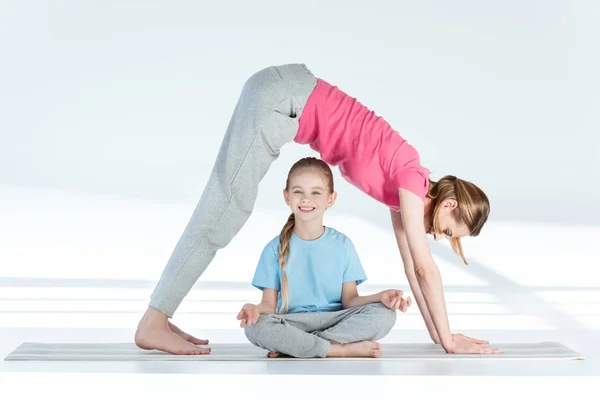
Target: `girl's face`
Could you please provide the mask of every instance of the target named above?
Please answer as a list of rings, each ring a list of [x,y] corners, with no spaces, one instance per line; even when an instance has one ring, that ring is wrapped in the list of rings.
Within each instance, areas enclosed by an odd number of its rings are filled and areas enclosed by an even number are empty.
[[[284,196],[286,203],[294,214],[297,221],[322,221],[325,210],[334,204],[336,197],[336,192],[331,193],[326,181],[322,175],[318,171],[310,170],[302,170],[294,174],[290,179],[289,188],[284,191]]]

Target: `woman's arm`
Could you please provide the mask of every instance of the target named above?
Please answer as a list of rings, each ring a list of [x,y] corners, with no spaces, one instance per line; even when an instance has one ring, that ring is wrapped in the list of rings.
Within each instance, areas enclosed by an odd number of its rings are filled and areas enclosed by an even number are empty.
[[[396,239],[404,266],[405,273],[409,282],[410,287],[431,338],[434,343],[440,344],[440,340],[432,320],[416,277],[414,265],[410,253],[400,213],[390,210],[391,214],[392,224]]]
[[[440,343],[447,352],[452,351],[453,339],[450,330],[444,297],[441,277],[430,251],[423,222],[424,210],[424,202],[418,196],[407,190],[400,188],[400,217],[414,271],[414,280],[420,289],[423,300],[419,301],[419,296],[415,294],[419,308],[426,308],[429,313],[423,315],[427,324],[429,318],[433,328],[428,327],[431,336],[432,329],[436,333]],[[410,283],[412,273],[407,274]],[[399,251],[404,251],[402,246]]]
[[[451,334],[449,326],[440,273],[430,252],[423,223],[424,209],[424,202],[418,196],[407,190],[400,188],[400,207],[402,224],[405,232],[409,251],[413,264],[417,283],[422,293],[425,304],[442,346],[448,353],[499,353],[499,350],[486,347],[487,342],[472,338],[459,334]]]

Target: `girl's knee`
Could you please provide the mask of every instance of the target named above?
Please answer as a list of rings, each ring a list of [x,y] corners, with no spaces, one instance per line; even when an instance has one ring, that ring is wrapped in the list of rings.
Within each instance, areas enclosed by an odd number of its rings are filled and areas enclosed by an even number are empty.
[[[375,304],[371,304],[368,312],[373,314],[373,319],[372,323],[374,335],[372,340],[378,340],[384,337],[392,330],[395,325],[397,316],[397,311],[390,309],[381,303],[377,303]]]
[[[251,325],[253,326],[248,326],[244,327],[244,332],[246,337],[250,342],[251,343],[257,346],[258,346],[257,342],[257,338],[260,336],[258,330],[259,332],[257,325]]]
[[[274,322],[273,318],[269,315],[261,315],[256,323],[250,326],[244,327],[244,332],[248,340],[253,344],[257,346],[262,347],[259,343],[261,337],[264,338],[267,332]]]
[[[382,318],[385,331],[385,334],[389,333],[389,331],[391,331],[395,325],[397,318],[397,312],[396,310],[392,310],[386,307],[386,309],[384,313]]]

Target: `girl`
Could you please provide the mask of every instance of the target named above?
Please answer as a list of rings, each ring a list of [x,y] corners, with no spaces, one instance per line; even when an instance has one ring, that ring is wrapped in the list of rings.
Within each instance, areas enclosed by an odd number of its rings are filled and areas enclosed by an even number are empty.
[[[380,344],[373,341],[383,338],[392,328],[396,319],[396,308],[405,312],[412,300],[402,298],[402,290],[388,290],[369,296],[358,296],[357,286],[367,279],[351,240],[334,229],[323,226],[323,214],[336,202],[332,172],[326,163],[313,157],[302,159],[293,165],[288,175],[283,197],[292,212],[280,235],[268,243],[262,253],[252,284],[263,291],[261,304],[245,304],[237,317],[251,343],[259,347],[269,350],[268,357],[277,357],[280,353],[294,357],[381,357]]]
[[[244,86],[228,127],[207,185],[151,297],[149,305],[138,326],[135,336],[136,345],[144,349],[157,349],[176,354],[207,354],[211,349],[197,346],[209,343],[183,332],[168,320],[219,250],[227,245],[243,226],[253,210],[259,184],[284,145],[293,141],[311,146],[329,165],[338,166],[344,178],[365,193],[390,208],[392,224],[409,284],[432,340],[451,353],[488,353],[497,351],[486,347],[487,342],[451,333],[444,300],[441,276],[428,247],[427,234],[450,239],[454,250],[464,259],[460,238],[468,235],[477,237],[488,217],[489,201],[485,194],[474,184],[449,175],[436,182],[429,180],[429,170],[421,166],[418,152],[383,119],[338,88],[312,74],[304,64],[292,64],[265,68],[252,75]]]

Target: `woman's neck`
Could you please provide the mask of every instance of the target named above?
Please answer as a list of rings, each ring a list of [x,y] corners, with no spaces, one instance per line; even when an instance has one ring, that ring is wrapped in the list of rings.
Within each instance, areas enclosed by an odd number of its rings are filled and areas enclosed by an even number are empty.
[[[424,221],[424,227],[426,231],[427,232],[429,228],[432,224],[432,222],[430,219],[430,215],[432,204],[432,203],[431,199],[427,197],[425,200],[424,205],[424,217],[423,215]]]
[[[309,241],[317,239],[324,234],[325,228],[323,225],[322,220],[305,222],[296,220],[295,225],[293,229],[293,233],[298,237],[303,240]]]

